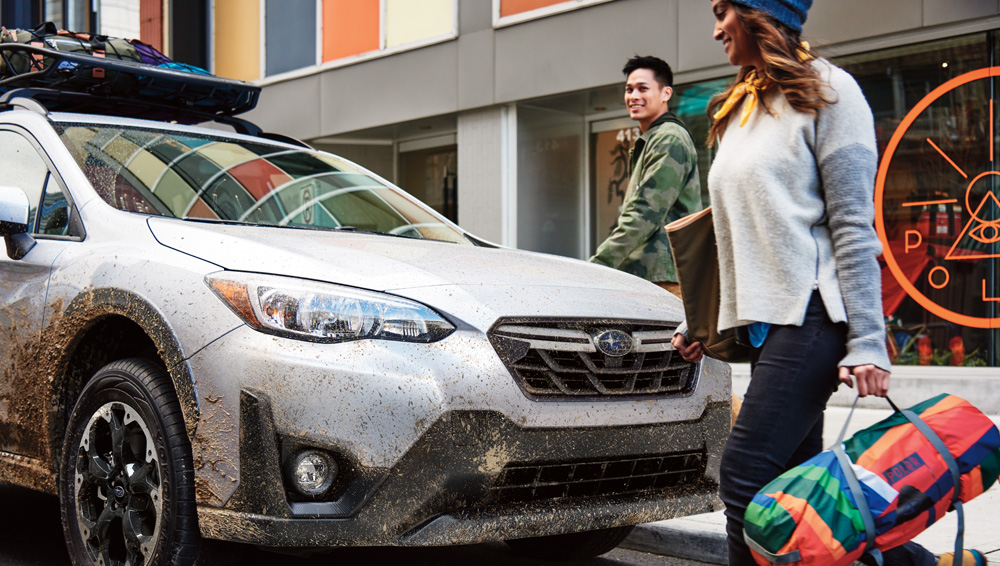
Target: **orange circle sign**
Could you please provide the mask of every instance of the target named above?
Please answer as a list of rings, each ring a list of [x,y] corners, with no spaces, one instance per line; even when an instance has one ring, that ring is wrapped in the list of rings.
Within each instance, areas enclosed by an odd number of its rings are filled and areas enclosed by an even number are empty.
[[[888,143],[879,167],[875,189],[876,228],[883,247],[883,258],[894,277],[907,294],[928,311],[948,321],[965,326],[980,328],[1000,328],[1000,318],[977,317],[953,311],[935,302],[921,292],[904,272],[895,256],[886,232],[884,203],[886,182],[892,160],[900,143],[913,123],[928,107],[947,93],[971,82],[1000,76],[1000,67],[989,67],[963,74],[948,81],[925,96],[904,118]],[[1000,207],[1000,202],[991,191],[986,194],[994,200],[983,199],[983,203],[978,206],[970,199],[974,185],[980,180],[993,175],[1000,175],[999,171],[987,171],[976,174],[964,193],[964,204],[971,217],[962,234],[964,235],[977,219],[980,225],[973,227],[983,233],[977,241],[991,243],[1000,239],[1000,220],[983,220],[980,215],[983,206],[995,202]],[[942,288],[948,284],[946,268],[938,266],[931,271],[932,279],[928,282],[932,288]],[[927,143],[968,180],[968,175],[961,170],[934,141],[927,137]],[[990,101],[989,141],[990,145],[990,163],[993,163],[993,105]],[[985,296],[987,291],[984,279],[983,288],[983,301],[1000,301],[1000,299]],[[932,201],[912,204],[936,204],[940,202],[959,202],[960,198],[944,201]],[[949,254],[958,246],[958,239]],[[979,256],[965,256],[965,259],[975,258]],[[907,253],[910,246],[907,241]]]

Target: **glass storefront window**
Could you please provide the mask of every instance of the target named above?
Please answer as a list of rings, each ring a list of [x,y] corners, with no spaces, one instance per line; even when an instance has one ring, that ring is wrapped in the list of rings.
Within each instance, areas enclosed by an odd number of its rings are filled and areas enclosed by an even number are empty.
[[[635,122],[628,118],[596,122],[591,125],[591,176],[594,194],[593,216],[594,220],[593,238],[589,250],[592,254],[601,242],[609,236],[617,224],[630,176],[629,165],[629,153],[640,133],[639,129]]]
[[[678,117],[683,121],[690,132],[699,154],[698,165],[701,179],[702,197],[703,203],[710,203],[708,189],[707,176],[711,162],[714,157],[714,148],[710,149],[705,146],[710,126],[710,121],[706,113],[706,109],[711,98],[717,93],[722,92],[735,77],[735,71],[732,76],[692,84],[676,86],[671,102],[671,108]]]
[[[997,262],[1000,257],[1000,203],[997,199],[996,131],[993,104],[995,85],[988,73],[981,79],[966,81],[960,77],[992,65],[987,33],[842,58],[836,62],[856,77],[873,109],[883,173],[876,203],[885,240],[883,260],[883,306],[887,321],[889,350],[897,365],[997,366],[998,289]]]
[[[457,163],[457,145],[448,146],[400,153],[399,161],[400,167],[400,179],[399,186],[450,220],[457,223],[457,182],[458,178]]]
[[[518,122],[517,139],[517,222],[518,248],[570,257],[580,257],[582,245],[581,198],[584,119],[581,115],[524,104],[517,107]]]

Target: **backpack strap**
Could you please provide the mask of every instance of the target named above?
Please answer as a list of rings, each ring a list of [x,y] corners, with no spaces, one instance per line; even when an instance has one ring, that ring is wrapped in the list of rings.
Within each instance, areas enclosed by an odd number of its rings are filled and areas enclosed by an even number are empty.
[[[691,138],[694,139],[690,132],[685,123],[676,116],[672,111],[667,111],[663,116],[663,121],[675,124],[679,126],[686,131]]]

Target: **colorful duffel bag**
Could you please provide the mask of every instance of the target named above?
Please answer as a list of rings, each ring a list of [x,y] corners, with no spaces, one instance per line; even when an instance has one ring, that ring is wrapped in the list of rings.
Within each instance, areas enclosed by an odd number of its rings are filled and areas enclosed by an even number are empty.
[[[964,517],[960,506],[987,490],[1000,475],[1000,433],[992,421],[967,401],[945,393],[901,412],[890,400],[895,414],[843,441],[846,424],[834,446],[780,476],[756,493],[745,514],[744,535],[758,565],[785,564],[848,566],[867,552],[880,564],[882,551],[899,546],[917,535],[954,508],[958,514],[959,530],[956,540],[956,559],[961,556]]]

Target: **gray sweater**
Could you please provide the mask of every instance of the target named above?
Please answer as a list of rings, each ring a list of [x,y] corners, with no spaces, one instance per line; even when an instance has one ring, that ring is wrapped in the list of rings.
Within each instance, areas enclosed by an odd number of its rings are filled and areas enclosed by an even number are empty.
[[[877,258],[882,248],[874,228],[874,182],[877,166],[873,115],[858,85],[849,74],[822,59],[813,62],[830,89],[827,98],[836,101],[824,107],[816,117],[794,110],[776,87],[768,92],[771,115],[760,104],[743,127],[738,126],[742,108],[734,108],[708,176],[720,262],[721,289],[720,330],[758,321],[781,325],[802,325],[812,291],[818,288],[831,321],[849,323],[847,354],[839,365],[852,366],[870,363],[890,371],[881,304],[881,278]]]

